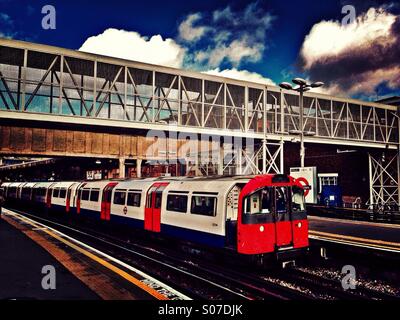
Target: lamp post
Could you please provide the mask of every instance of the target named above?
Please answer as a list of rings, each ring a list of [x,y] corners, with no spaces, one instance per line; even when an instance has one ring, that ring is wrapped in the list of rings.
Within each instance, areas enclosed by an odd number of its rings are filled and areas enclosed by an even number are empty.
[[[307,83],[307,81],[301,78],[296,78],[291,81],[298,86],[294,88],[290,83],[286,82],[282,82],[279,86],[284,89],[289,90],[297,91],[300,95],[299,100],[299,123],[300,131],[299,129],[300,139],[300,152],[301,168],[305,167],[304,166],[305,160],[304,133],[304,102],[303,100],[304,96],[304,92],[308,91],[312,88],[322,87],[325,84],[322,82]]]

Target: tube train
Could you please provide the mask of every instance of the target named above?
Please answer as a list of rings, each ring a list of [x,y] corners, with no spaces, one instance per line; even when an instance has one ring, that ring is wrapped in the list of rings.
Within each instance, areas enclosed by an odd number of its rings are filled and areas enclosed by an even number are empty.
[[[70,182],[18,182],[2,183],[1,188],[6,200],[6,205],[17,207],[23,204],[49,210],[52,214],[56,212],[63,212],[72,217],[76,215],[122,224],[160,234],[160,236],[179,238],[178,240],[236,252],[242,255],[250,255],[256,258],[263,258],[267,255],[281,258],[297,256],[308,247],[308,224],[302,185],[291,176],[283,175],[262,175],[258,176],[149,178],[142,179]]]

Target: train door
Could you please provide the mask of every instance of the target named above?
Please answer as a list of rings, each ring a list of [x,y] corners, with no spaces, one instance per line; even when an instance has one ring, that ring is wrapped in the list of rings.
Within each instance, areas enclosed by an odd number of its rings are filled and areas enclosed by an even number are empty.
[[[115,187],[118,183],[116,182],[112,182],[107,184],[102,193],[101,212],[101,216],[100,216],[102,220],[110,220],[111,210],[111,202],[112,192]]]
[[[66,212],[69,213],[70,211],[70,206],[71,198],[72,188],[76,185],[72,184],[74,185],[69,186],[67,190],[66,199]]]
[[[83,184],[78,185],[75,192],[76,196],[76,212],[78,215],[81,211],[81,202],[82,190],[86,183],[81,183]]]
[[[287,187],[275,187],[274,190],[275,209],[274,211],[275,221],[275,225],[276,245],[278,248],[282,247],[293,246],[293,235],[291,214],[289,204],[289,193],[287,193],[291,190]]]
[[[162,182],[164,183],[154,183],[148,191],[147,194],[145,210],[144,225],[145,230],[156,232],[160,232],[161,228],[161,208],[162,198],[163,192],[165,188],[169,183]]]
[[[47,208],[51,208],[51,199],[53,191],[52,187],[54,184],[54,183],[50,185],[49,185],[47,189],[46,198],[46,206]]]

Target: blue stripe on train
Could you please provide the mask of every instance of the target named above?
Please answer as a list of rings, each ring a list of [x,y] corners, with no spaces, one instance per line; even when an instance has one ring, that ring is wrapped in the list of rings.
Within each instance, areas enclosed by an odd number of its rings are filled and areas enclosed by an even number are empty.
[[[166,235],[180,239],[203,244],[214,247],[225,247],[225,238],[224,236],[212,234],[205,232],[193,230],[175,226],[165,224],[161,224],[161,234]],[[116,223],[123,224],[131,226],[135,228],[144,229],[144,222],[143,220],[111,214],[110,220]]]
[[[50,211],[51,210],[55,212],[62,212],[68,214],[76,214],[80,215],[84,217],[97,219],[99,220],[101,215],[100,214],[98,211],[89,209],[82,208],[80,209],[80,213],[78,214],[76,210],[76,207],[70,207],[70,212],[66,212],[66,207],[62,205],[52,204],[51,205]]]
[[[164,224],[161,224],[161,233],[164,234],[181,239],[184,239],[189,241],[203,244],[214,247],[225,247],[225,237],[223,236],[195,230]]]
[[[218,235],[200,231],[193,230],[189,229],[165,224],[161,224],[161,234],[180,239],[214,247],[225,247],[225,237],[221,235]],[[110,221],[114,223],[126,225],[135,228],[143,230],[144,228],[144,222],[143,220],[111,214]],[[88,209],[81,208],[79,215],[90,218],[99,219],[100,221],[100,212]],[[52,209],[57,211],[61,211],[65,212],[65,207],[58,205],[52,204]],[[71,213],[76,215],[76,208],[71,208]]]
[[[111,214],[110,219],[111,222],[125,225],[130,226],[134,228],[140,229],[144,229],[144,222],[143,220],[127,217],[116,215]]]

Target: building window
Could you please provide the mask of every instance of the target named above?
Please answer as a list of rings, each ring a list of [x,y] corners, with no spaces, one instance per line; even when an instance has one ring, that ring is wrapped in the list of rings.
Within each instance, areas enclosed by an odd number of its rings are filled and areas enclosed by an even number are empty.
[[[168,195],[167,200],[167,210],[169,211],[173,211],[185,213],[187,212],[187,208],[188,196],[184,195]]]
[[[141,194],[136,192],[130,192],[128,193],[127,202],[127,206],[138,207],[140,207],[141,198]]]
[[[319,193],[323,192],[322,191],[322,187],[326,185],[338,185],[338,174],[336,173],[333,173],[329,174],[320,174],[318,175],[319,181]]]
[[[191,202],[191,213],[194,214],[209,216],[215,216],[216,214],[216,207],[217,199],[216,197],[202,196],[193,196]]]
[[[116,190],[114,194],[114,199],[113,203],[119,205],[125,205],[126,193],[126,191],[124,190]]]

